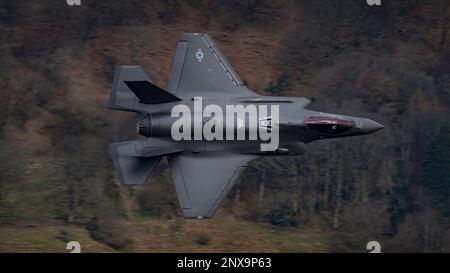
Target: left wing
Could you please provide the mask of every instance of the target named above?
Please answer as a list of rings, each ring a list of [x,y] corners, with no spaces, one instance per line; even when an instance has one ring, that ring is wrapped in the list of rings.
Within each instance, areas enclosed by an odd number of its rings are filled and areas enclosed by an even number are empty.
[[[174,94],[194,92],[203,92],[207,94],[218,92],[227,93],[231,95],[250,96],[255,96],[256,94],[248,89],[228,62],[207,34],[199,33],[183,33],[178,43],[176,54],[172,66],[172,70],[168,90]]]
[[[169,157],[169,162],[179,201],[183,211],[184,217],[191,218],[211,218],[222,203],[225,197],[247,166],[250,161],[259,157],[255,155],[228,154],[204,155],[200,153],[196,154],[186,152],[173,157]]]

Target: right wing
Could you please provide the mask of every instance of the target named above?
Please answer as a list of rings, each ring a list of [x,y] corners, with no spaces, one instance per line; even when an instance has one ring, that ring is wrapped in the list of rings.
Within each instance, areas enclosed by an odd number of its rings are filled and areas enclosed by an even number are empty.
[[[182,153],[169,158],[170,167],[175,184],[178,197],[185,218],[211,218],[222,203],[225,197],[247,166],[250,161],[259,157],[255,155],[229,154],[218,154],[214,155],[208,154],[194,153]]]
[[[169,84],[169,92],[175,94],[187,92],[218,92],[231,93],[232,95],[255,96],[256,94],[245,87],[245,85],[231,66],[207,34],[197,33],[183,33],[178,44],[176,54],[173,62],[171,76]]]

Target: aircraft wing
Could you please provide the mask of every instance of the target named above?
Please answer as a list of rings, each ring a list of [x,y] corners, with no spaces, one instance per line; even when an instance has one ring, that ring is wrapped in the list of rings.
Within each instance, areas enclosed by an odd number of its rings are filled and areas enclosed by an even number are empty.
[[[173,157],[169,157],[169,162],[178,197],[184,216],[188,218],[211,218],[223,201],[229,191],[245,169],[250,161],[257,158],[257,155],[227,154],[205,155],[200,153],[196,154],[186,152]]]
[[[207,34],[197,33],[184,33],[179,40],[175,57],[172,66],[171,76],[168,89],[171,93],[176,94],[192,92],[205,92],[205,95],[209,93],[220,92],[228,93],[231,95],[253,96],[257,95],[247,88],[234,70]]]

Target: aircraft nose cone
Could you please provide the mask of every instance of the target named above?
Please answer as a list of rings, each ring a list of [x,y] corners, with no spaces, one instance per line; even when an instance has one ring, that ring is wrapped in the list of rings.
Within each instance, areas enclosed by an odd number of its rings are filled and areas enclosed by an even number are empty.
[[[367,134],[372,133],[384,128],[385,127],[381,124],[372,120],[368,119],[364,119],[363,122],[362,130],[363,130],[365,134]]]

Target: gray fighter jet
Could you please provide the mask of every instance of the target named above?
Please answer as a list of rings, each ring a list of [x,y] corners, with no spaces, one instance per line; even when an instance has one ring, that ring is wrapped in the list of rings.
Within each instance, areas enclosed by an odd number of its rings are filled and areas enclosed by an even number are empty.
[[[248,89],[207,34],[195,33],[183,33],[178,43],[167,91],[155,85],[141,66],[122,66],[117,68],[109,101],[109,109],[137,112],[137,132],[146,137],[135,140],[110,144],[110,151],[122,185],[142,185],[152,174],[163,157],[167,156],[179,201],[184,217],[189,218],[208,218],[212,217],[236,181],[251,161],[263,155],[281,155],[304,154],[306,143],[316,140],[369,134],[381,129],[382,125],[370,119],[311,111],[304,108],[311,102],[307,98],[297,97],[262,96]],[[271,134],[276,131],[278,139],[275,148],[262,149],[262,144],[270,142],[261,138],[222,138],[231,127],[232,137],[242,129],[246,135],[252,130],[251,117],[223,111],[223,116],[227,123],[217,118],[219,114],[204,115],[194,108],[199,99],[203,105],[215,105],[225,109],[228,105],[252,106],[268,111],[257,117],[257,127]],[[176,105],[184,105],[184,110],[190,110],[189,124],[179,127],[189,136],[181,139],[174,137],[174,126],[181,116],[173,113]],[[193,137],[199,126],[205,126],[209,122],[216,137],[212,139]],[[213,126],[223,126],[220,131]],[[194,129],[188,128],[191,123]]]

